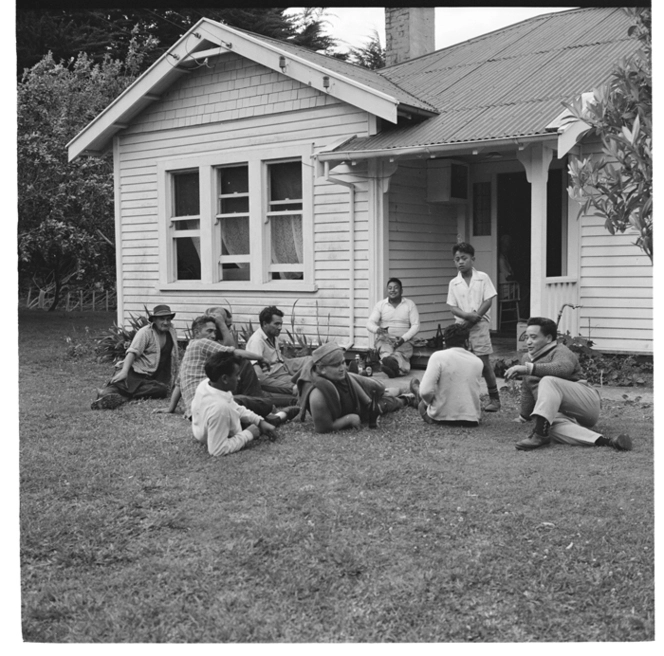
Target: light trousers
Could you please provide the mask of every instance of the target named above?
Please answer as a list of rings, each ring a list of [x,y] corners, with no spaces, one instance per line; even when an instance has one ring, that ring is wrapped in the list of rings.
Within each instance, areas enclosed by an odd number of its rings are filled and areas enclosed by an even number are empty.
[[[585,383],[575,382],[552,376],[545,376],[540,380],[538,385],[536,403],[532,414],[544,417],[551,425],[549,433],[554,441],[571,445],[592,446],[601,435],[589,429],[598,422],[601,405],[601,400],[598,390]]]

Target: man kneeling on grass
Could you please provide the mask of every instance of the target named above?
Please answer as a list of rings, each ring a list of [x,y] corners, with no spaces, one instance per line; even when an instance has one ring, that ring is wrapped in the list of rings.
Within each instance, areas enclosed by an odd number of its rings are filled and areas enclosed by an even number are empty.
[[[263,434],[273,441],[277,437],[275,426],[247,408],[236,403],[233,399],[233,393],[237,389],[240,369],[240,359],[229,352],[216,352],[210,356],[205,365],[205,372],[208,378],[198,385],[191,405],[192,413],[192,429],[194,437],[208,447],[208,451],[212,456],[227,455],[243,448],[248,443]]]
[[[360,428],[363,421],[368,421],[370,427],[375,427],[378,415],[395,411],[407,406],[417,407],[417,400],[415,394],[411,393],[395,396],[377,380],[348,372],[345,361],[343,349],[336,343],[330,342],[319,347],[312,353],[312,361],[305,366],[297,382],[299,395],[300,419],[304,420],[307,409],[311,414],[314,422],[314,428],[317,433],[325,433],[348,428]]]
[[[551,441],[582,446],[610,446],[618,450],[627,451],[632,449],[632,442],[628,434],[623,434],[609,438],[590,430],[599,419],[601,403],[599,391],[587,382],[576,355],[564,345],[557,343],[557,324],[551,319],[540,317],[532,317],[527,321],[526,344],[528,351],[525,364],[512,366],[504,373],[507,380],[523,375],[521,390],[521,410],[517,422],[526,422],[534,418],[535,426],[529,437],[515,444],[518,450],[530,450],[549,445]]]
[[[434,353],[430,356],[421,384],[414,378],[411,383],[411,389],[420,395],[421,399],[418,409],[424,421],[430,424],[477,426],[481,417],[480,394],[480,382],[484,366],[483,361],[468,350],[469,329],[465,324],[456,323],[446,327],[444,334],[445,349]]]

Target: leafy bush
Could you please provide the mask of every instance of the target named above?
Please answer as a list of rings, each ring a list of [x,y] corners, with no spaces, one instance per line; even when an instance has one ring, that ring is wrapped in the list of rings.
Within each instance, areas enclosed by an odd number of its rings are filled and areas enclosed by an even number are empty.
[[[130,314],[129,323],[129,329],[118,325],[115,321],[105,334],[96,340],[97,345],[95,350],[97,355],[98,362],[109,362],[115,364],[124,358],[127,350],[139,329],[149,324],[148,318],[142,315],[137,317]]]

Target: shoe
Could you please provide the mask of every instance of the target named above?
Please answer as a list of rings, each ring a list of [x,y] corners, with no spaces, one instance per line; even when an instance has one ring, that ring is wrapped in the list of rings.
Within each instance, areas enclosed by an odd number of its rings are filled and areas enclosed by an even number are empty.
[[[501,404],[499,399],[490,399],[488,405],[484,407],[484,411],[487,412],[496,412],[500,411],[501,407]]]
[[[617,450],[622,451],[631,451],[633,447],[631,437],[627,434],[620,434],[616,437],[613,437],[608,440],[610,446]]]
[[[538,435],[534,430],[529,437],[517,443],[514,447],[518,450],[532,450],[544,446],[548,446],[551,442],[551,438],[547,436]]]
[[[125,398],[120,393],[112,393],[102,396],[100,396],[91,403],[91,410],[108,409],[114,409],[121,405],[125,402]]]
[[[395,358],[388,356],[381,361],[381,365],[382,371],[386,373],[390,379],[399,376],[399,368],[398,363]]]
[[[420,394],[420,380],[417,378],[412,378],[409,385],[410,392],[414,394],[417,402],[416,408],[418,406],[421,399]]]
[[[401,395],[400,394],[399,398],[403,398],[406,402],[408,406],[417,409],[419,405],[419,400],[416,394],[412,393],[405,393]]]
[[[281,411],[286,413],[286,417],[285,421],[289,421],[297,417],[300,412],[300,407],[296,405],[292,405],[294,406],[289,406],[282,409]]]

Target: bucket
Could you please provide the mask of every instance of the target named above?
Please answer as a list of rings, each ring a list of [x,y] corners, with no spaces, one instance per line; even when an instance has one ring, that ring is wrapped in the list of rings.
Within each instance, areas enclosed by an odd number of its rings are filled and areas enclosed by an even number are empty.
[[[516,328],[516,350],[519,352],[523,352],[527,351],[526,341],[526,334],[527,322],[518,322]]]

